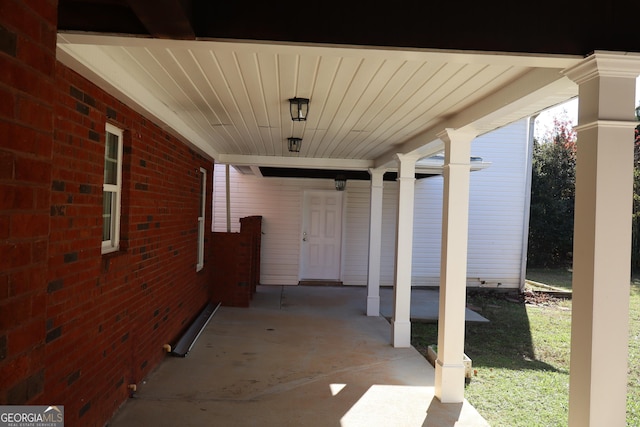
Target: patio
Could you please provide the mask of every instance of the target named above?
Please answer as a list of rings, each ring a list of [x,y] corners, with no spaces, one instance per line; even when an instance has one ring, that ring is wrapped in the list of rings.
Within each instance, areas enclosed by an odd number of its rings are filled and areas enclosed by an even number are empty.
[[[413,348],[394,349],[389,343],[390,326],[384,317],[366,317],[366,289],[361,287],[259,286],[250,308],[220,307],[186,358],[168,357],[144,383],[138,385],[138,390],[108,424],[113,427],[149,425],[321,426],[487,426],[486,422],[468,402],[460,404],[441,404],[434,396],[434,368]]]

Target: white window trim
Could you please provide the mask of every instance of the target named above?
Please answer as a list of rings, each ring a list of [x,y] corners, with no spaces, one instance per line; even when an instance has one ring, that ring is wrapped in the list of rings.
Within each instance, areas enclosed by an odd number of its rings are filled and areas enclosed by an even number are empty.
[[[105,127],[105,147],[106,145],[106,132],[110,133],[118,137],[117,169],[117,175],[116,184],[103,184],[103,191],[109,191],[115,194],[115,200],[111,202],[115,204],[115,209],[113,209],[111,227],[112,227],[110,240],[102,241],[102,245],[101,250],[102,254],[114,252],[119,250],[120,232],[121,199],[122,185],[122,168],[123,146],[123,130],[107,123]]]
[[[207,170],[201,167],[200,170],[201,174],[200,179],[201,192],[200,204],[199,208],[200,210],[198,218],[198,237],[197,260],[196,270],[197,272],[203,269],[204,265],[204,243],[205,219],[206,197]]]

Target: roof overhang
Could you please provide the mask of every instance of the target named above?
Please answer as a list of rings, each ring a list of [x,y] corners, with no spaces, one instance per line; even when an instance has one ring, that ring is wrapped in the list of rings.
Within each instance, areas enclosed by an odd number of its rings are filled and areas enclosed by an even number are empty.
[[[394,168],[397,154],[410,154],[425,158],[440,153],[444,147],[438,136],[446,128],[469,131],[480,135],[577,96],[577,86],[561,73],[582,59],[578,56],[517,54],[406,48],[220,40],[173,40],[71,33],[61,33],[58,37],[58,57],[60,61],[144,115],[155,119],[161,125],[219,163],[256,167],[366,171],[371,168]],[[294,95],[311,98],[309,118],[306,122],[291,122],[287,100]],[[301,153],[289,153],[285,144],[288,136],[303,137]]]

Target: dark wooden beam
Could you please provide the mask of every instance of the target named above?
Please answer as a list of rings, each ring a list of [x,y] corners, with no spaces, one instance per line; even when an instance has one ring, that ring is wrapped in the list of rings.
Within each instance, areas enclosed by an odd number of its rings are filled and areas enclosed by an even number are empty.
[[[58,1],[58,29],[62,31],[81,31],[116,34],[148,35],[148,32],[129,7],[121,2],[113,1],[60,0]]]
[[[191,0],[127,0],[128,4],[147,30],[151,36],[158,38],[192,40],[196,38],[192,23],[192,11]]]
[[[199,37],[295,42],[408,47],[443,49],[586,55],[597,49],[604,50],[638,51],[637,18],[640,14],[640,2],[632,0],[610,0],[597,2],[597,6],[590,6],[583,0],[540,0],[526,7],[522,3],[509,0],[492,0],[480,2],[476,0],[438,1],[412,0],[369,0],[362,2],[343,0],[288,2],[252,0],[215,1],[211,0],[194,0],[195,25]]]
[[[636,0],[615,0],[601,1],[596,8],[585,6],[584,0],[540,0],[532,7],[521,11],[520,3],[509,0],[491,0],[487,2],[472,0],[445,1],[399,0],[389,7],[389,0],[368,0],[365,6],[354,0],[330,0],[297,3],[255,0],[59,0],[59,30],[68,30],[139,35],[176,39],[217,38],[316,43],[466,50],[587,55],[595,50],[640,51],[636,22],[640,12],[640,3]]]

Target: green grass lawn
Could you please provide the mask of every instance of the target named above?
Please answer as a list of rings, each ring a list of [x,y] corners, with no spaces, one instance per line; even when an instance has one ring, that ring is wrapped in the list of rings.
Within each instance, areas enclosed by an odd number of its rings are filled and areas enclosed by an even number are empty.
[[[540,268],[536,269],[530,268],[527,271],[527,279],[565,289],[570,290],[572,285],[572,272],[568,269],[546,269]]]
[[[466,331],[465,352],[472,360],[473,368],[477,373],[466,388],[465,396],[470,402],[492,426],[526,427],[541,426],[567,426],[570,346],[571,302],[566,300],[544,305],[530,305],[509,300],[500,295],[476,294],[468,297],[469,303],[481,309],[481,314],[492,322],[485,324],[469,324]],[[640,426],[640,333],[640,281],[634,281],[631,287],[629,357],[629,383],[627,405],[627,426]],[[412,343],[420,351],[426,353],[426,346],[437,343],[437,328],[436,324],[414,323],[412,327]],[[535,272],[531,279],[555,286],[570,288],[570,271],[564,270]],[[551,283],[549,277],[556,277],[557,281]]]

